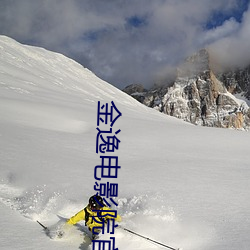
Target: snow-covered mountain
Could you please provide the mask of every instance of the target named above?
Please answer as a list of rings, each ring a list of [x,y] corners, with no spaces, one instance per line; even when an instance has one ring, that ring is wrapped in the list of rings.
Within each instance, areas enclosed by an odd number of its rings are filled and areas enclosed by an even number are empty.
[[[223,73],[219,72],[216,74],[219,80],[224,83],[226,87],[230,93],[237,94],[241,96],[241,98],[244,97],[247,99],[248,103],[250,103],[250,66],[246,66],[248,67],[226,70]]]
[[[250,87],[249,74],[249,68],[242,70],[228,71],[223,73],[214,71],[208,50],[204,49],[188,58],[177,70],[177,76],[174,82],[171,86],[157,86],[147,91],[138,89],[138,86],[131,85],[124,89],[124,92],[128,93],[147,106],[152,107],[164,113],[181,119],[194,124],[199,125],[214,127],[245,129],[249,129],[250,125],[250,110],[248,104],[250,101],[248,100]]]
[[[58,249],[63,250],[92,249],[83,233],[84,223],[66,230],[63,239],[49,239],[36,222],[37,218],[52,229],[59,220],[58,215],[68,218],[83,208],[94,191],[94,167],[100,164],[100,155],[96,154],[97,122],[97,105],[99,100],[102,104],[114,102],[122,115],[116,122],[113,128],[122,130],[117,136],[121,142],[117,154],[121,168],[117,180],[119,184],[118,206],[117,210],[123,219],[121,225],[140,234],[175,248],[180,247],[186,250],[233,250],[237,249],[248,250],[250,245],[249,234],[250,203],[249,134],[241,131],[217,129],[194,126],[156,111],[141,104],[131,97],[98,78],[91,72],[65,56],[39,48],[22,45],[8,37],[0,36],[0,203],[1,221],[0,248],[6,250],[21,249]],[[141,250],[164,249],[158,245],[119,229],[115,233],[115,246],[120,250]],[[109,239],[110,235],[104,234],[100,239]]]

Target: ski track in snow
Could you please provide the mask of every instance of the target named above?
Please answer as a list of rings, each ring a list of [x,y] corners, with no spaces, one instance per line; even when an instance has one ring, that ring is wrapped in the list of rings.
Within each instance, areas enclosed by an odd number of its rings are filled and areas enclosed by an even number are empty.
[[[189,249],[200,244],[204,244],[204,238],[202,243],[197,239],[199,224],[196,230],[182,222],[171,207],[166,207],[163,194],[144,194],[138,196],[118,198],[118,205],[117,209],[123,220],[121,223],[122,226],[142,235],[170,246],[178,248],[180,244],[187,245],[185,249]],[[50,237],[54,240],[64,241],[71,245],[79,244],[79,249],[85,250],[90,248],[89,238],[86,236],[87,230],[82,222],[66,231],[63,239],[57,239],[57,231],[63,229],[65,224],[65,220],[60,220],[57,215],[61,215],[68,218],[74,214],[78,210],[83,208],[81,203],[73,202],[65,199],[63,193],[50,192],[46,185],[28,190],[23,190],[13,186],[9,183],[0,183],[0,201],[9,208],[18,212],[22,216],[35,222],[37,220],[47,223],[45,224],[50,230]],[[142,238],[129,233],[121,229],[117,229],[115,235],[116,243],[119,247],[119,242],[123,242],[125,236],[127,244],[125,249],[163,249],[159,245]],[[100,239],[108,239],[106,235],[102,235]],[[119,249],[123,249],[122,245]],[[183,238],[180,240],[180,235]]]

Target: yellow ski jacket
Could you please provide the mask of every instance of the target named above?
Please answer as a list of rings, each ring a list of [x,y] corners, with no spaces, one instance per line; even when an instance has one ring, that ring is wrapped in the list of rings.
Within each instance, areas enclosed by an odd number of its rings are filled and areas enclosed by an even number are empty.
[[[107,207],[105,206],[98,210],[103,212],[94,212],[89,208],[91,207],[87,206],[69,219],[67,222],[67,224],[69,224],[73,225],[82,220],[85,220],[85,224],[89,229],[91,232],[93,227],[100,227],[100,223],[102,223],[102,218],[105,220],[111,219],[115,219],[115,221],[119,222],[121,221],[121,217],[117,214],[114,213],[116,212],[115,210],[111,210]],[[100,216],[101,214],[101,218]]]

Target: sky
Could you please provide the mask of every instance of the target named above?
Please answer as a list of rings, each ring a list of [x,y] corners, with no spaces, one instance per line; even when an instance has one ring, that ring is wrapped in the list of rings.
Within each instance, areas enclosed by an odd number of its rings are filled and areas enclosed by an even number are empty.
[[[249,51],[250,47],[250,17],[249,0],[153,0],[62,0],[46,0],[42,1],[24,0],[0,0],[0,34],[13,38],[22,43],[38,46],[61,53],[75,60],[92,71],[98,76],[121,89],[132,83],[140,83],[149,88],[153,83],[165,82],[174,68],[185,58],[202,48],[210,48],[217,61],[226,65],[247,65],[250,61]]]

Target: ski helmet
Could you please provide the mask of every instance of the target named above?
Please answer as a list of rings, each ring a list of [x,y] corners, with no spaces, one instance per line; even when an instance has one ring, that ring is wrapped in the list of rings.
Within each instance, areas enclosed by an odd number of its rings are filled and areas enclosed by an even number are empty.
[[[97,210],[104,206],[102,197],[97,195],[94,195],[90,197],[89,201],[89,205],[92,211],[93,210]]]

